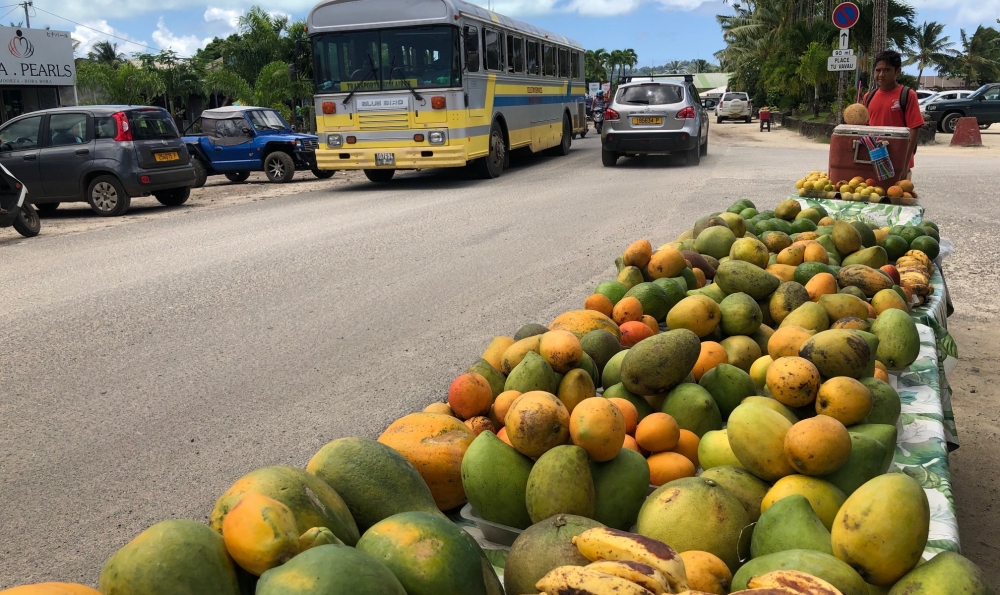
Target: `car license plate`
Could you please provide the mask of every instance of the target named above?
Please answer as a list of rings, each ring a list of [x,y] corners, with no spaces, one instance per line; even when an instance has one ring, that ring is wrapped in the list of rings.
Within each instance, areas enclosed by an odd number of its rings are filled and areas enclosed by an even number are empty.
[[[662,125],[662,117],[633,117],[633,125]]]
[[[395,157],[394,153],[375,153],[375,166],[391,166],[395,165]]]
[[[175,161],[179,160],[179,156],[178,152],[163,152],[159,153],[155,153],[154,156],[155,161],[160,162],[166,162]]]

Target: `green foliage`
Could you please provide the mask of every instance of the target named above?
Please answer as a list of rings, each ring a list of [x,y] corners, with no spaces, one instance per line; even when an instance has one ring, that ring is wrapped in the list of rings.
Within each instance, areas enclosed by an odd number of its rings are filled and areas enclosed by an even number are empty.
[[[966,86],[980,85],[992,81],[1000,80],[1000,31],[994,28],[980,25],[970,37],[964,29],[960,30],[962,50],[945,59],[940,70],[946,75],[962,78]]]
[[[147,104],[154,98],[164,92],[164,84],[155,72],[126,62],[116,68],[106,63],[92,62],[84,62],[77,67],[77,84],[87,98],[89,92],[97,98],[93,103],[130,104]]]
[[[925,21],[918,31],[914,39],[914,46],[909,57],[903,64],[908,65],[917,64],[919,69],[917,80],[921,78],[925,69],[930,66],[935,66],[939,68],[945,64],[949,58],[948,52],[954,45],[947,36],[942,36],[944,25],[940,23]]]

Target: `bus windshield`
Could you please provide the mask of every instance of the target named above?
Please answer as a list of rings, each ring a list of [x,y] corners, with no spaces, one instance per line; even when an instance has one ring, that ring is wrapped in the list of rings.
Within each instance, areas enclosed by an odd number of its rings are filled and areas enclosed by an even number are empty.
[[[392,90],[412,88],[451,87],[461,86],[461,57],[458,28],[446,25],[322,34],[313,38],[316,93]]]

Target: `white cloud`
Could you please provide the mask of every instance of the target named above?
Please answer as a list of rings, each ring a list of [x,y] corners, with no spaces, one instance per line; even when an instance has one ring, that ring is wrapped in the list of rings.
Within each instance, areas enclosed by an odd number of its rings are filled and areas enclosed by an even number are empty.
[[[207,23],[221,22],[225,23],[231,30],[235,30],[238,25],[239,18],[244,14],[244,10],[232,9],[228,9],[217,7],[209,7],[205,12],[203,18]]]
[[[123,31],[117,30],[109,24],[106,19],[99,20],[81,21],[85,27],[76,26],[72,33],[72,38],[80,42],[76,51],[78,56],[86,56],[95,43],[106,40],[118,45],[118,52],[128,55],[148,50],[144,47],[149,45],[146,41],[133,38]],[[118,38],[124,38],[137,43],[131,43]]]
[[[157,24],[157,30],[152,33],[152,37],[155,43],[162,49],[170,49],[174,51],[179,55],[183,57],[189,57],[210,42],[212,38],[200,39],[196,35],[177,36],[165,26],[164,18],[160,17]]]
[[[974,30],[976,25],[982,24],[995,27],[997,17],[1000,13],[1000,0],[941,0],[914,0],[910,3],[918,10],[917,20],[921,22],[925,20],[934,20],[955,26],[965,26]],[[929,12],[938,13],[931,16],[925,14]]]
[[[547,14],[563,14],[572,13],[584,16],[611,16],[632,13],[644,5],[653,4],[655,9],[671,9],[692,10],[715,0],[470,0],[476,5],[491,8],[496,12],[518,18]]]
[[[642,0],[573,0],[563,9],[570,12],[574,12],[586,16],[607,16],[623,14],[631,12],[637,8],[643,3]]]

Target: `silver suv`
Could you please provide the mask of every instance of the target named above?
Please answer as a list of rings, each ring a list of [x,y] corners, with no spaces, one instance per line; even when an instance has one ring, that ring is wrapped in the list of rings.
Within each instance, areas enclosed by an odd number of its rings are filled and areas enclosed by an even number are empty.
[[[620,156],[673,153],[685,153],[688,165],[697,165],[708,149],[709,118],[690,75],[685,75],[681,81],[675,76],[628,77],[619,87],[605,114],[605,120],[602,131],[602,162],[604,166],[615,166]]]
[[[717,123],[721,124],[726,119],[731,119],[742,120],[747,123],[752,123],[752,103],[747,93],[741,92],[727,92],[715,107]]]

